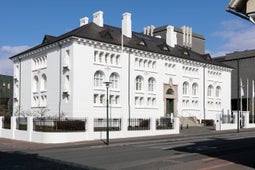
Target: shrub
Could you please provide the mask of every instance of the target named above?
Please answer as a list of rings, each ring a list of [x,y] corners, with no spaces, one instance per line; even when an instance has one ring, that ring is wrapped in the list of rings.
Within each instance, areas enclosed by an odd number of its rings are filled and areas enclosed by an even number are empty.
[[[213,126],[214,124],[214,120],[212,119],[208,119],[206,120],[202,120],[202,123],[206,126]]]
[[[60,120],[55,122],[56,129],[66,131],[81,131],[85,130],[85,122],[81,120]]]

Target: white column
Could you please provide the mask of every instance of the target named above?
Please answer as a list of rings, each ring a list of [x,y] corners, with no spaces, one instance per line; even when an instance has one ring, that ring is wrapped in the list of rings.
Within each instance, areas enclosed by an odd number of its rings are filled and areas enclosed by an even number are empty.
[[[152,133],[151,134],[155,133],[152,131],[156,131],[156,119],[153,117],[151,117],[150,120],[150,130]]]
[[[243,111],[244,119],[244,128],[249,128],[249,111]]]
[[[16,118],[17,117],[13,116],[11,118],[11,127],[12,139],[15,139],[16,123]]]
[[[87,137],[87,139],[91,139],[93,137],[94,129],[94,117],[90,117],[86,118],[86,132],[85,133]]]
[[[180,124],[179,126],[180,122],[179,118],[175,117],[174,120],[174,129],[176,133],[180,133],[180,128],[179,130],[180,126]]]
[[[28,138],[28,140],[31,141],[32,141],[33,126],[33,118],[34,117],[30,116],[28,117],[27,118],[27,131],[29,140]]]
[[[121,128],[122,136],[125,137],[127,135],[128,131],[128,120],[124,115],[121,119]]]

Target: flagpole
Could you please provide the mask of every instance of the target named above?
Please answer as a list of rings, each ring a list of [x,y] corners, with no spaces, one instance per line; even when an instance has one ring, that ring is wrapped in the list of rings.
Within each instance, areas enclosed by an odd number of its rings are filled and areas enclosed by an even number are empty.
[[[240,89],[241,87],[240,94],[241,92],[240,97],[240,115],[241,119],[239,120],[242,120],[242,114],[243,115],[242,111],[243,111],[242,99],[243,93],[243,89],[242,78],[240,78]],[[241,128],[242,126],[242,121],[241,122]]]
[[[249,79],[247,77],[247,107],[246,111],[250,110],[249,109],[249,100],[248,102],[249,96],[249,92],[248,94],[249,86]]]
[[[239,57],[237,60],[237,133],[239,133],[240,125],[240,115],[239,110],[240,108],[239,106],[240,102],[239,104],[240,89],[240,80],[239,76],[240,78],[239,67]]]
[[[252,80],[252,123],[254,123],[254,80]]]

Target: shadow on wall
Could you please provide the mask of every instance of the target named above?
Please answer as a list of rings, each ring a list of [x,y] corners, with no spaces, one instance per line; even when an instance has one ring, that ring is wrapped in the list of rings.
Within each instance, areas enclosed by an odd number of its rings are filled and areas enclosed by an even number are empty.
[[[84,170],[97,169],[92,167],[87,167],[76,165],[72,163],[62,162],[64,161],[54,160],[50,159],[41,157],[36,154],[28,154],[21,152],[0,152],[0,169],[4,169],[9,170],[14,169],[25,170],[29,169],[34,170],[65,170],[69,169],[76,170]]]

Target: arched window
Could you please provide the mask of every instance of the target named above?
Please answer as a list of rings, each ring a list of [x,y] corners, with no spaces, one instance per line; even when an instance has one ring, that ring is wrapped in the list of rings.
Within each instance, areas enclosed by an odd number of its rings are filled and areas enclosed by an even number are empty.
[[[188,82],[184,82],[183,85],[183,95],[188,95],[188,92],[189,86]]]
[[[137,76],[136,79],[136,89],[137,91],[141,91],[143,87],[143,77],[141,76]]]
[[[152,91],[151,92],[155,91],[155,84],[156,82],[154,78],[152,77],[151,76],[148,80],[148,91]]]
[[[102,87],[103,85],[104,73],[101,71],[97,71],[94,75],[94,86],[97,87]]]
[[[41,91],[45,91],[46,89],[47,78],[45,74],[43,74],[41,78],[41,80],[40,87]]]
[[[213,87],[214,86],[210,85],[208,87],[207,95],[208,97],[212,97],[213,91]]]
[[[197,94],[198,96],[198,84],[197,83],[193,83],[192,86],[192,95],[196,96]]]
[[[119,75],[116,73],[112,73],[110,76],[109,81],[110,79],[111,85],[110,83],[111,88],[115,89],[118,88],[119,88]]]
[[[216,88],[216,97],[220,97],[221,95],[221,88],[222,87],[218,86]]]
[[[167,95],[173,95],[174,93],[173,89],[171,88],[169,88],[166,92]]]
[[[39,81],[38,76],[34,76],[33,81],[33,92],[38,92],[39,90]]]

